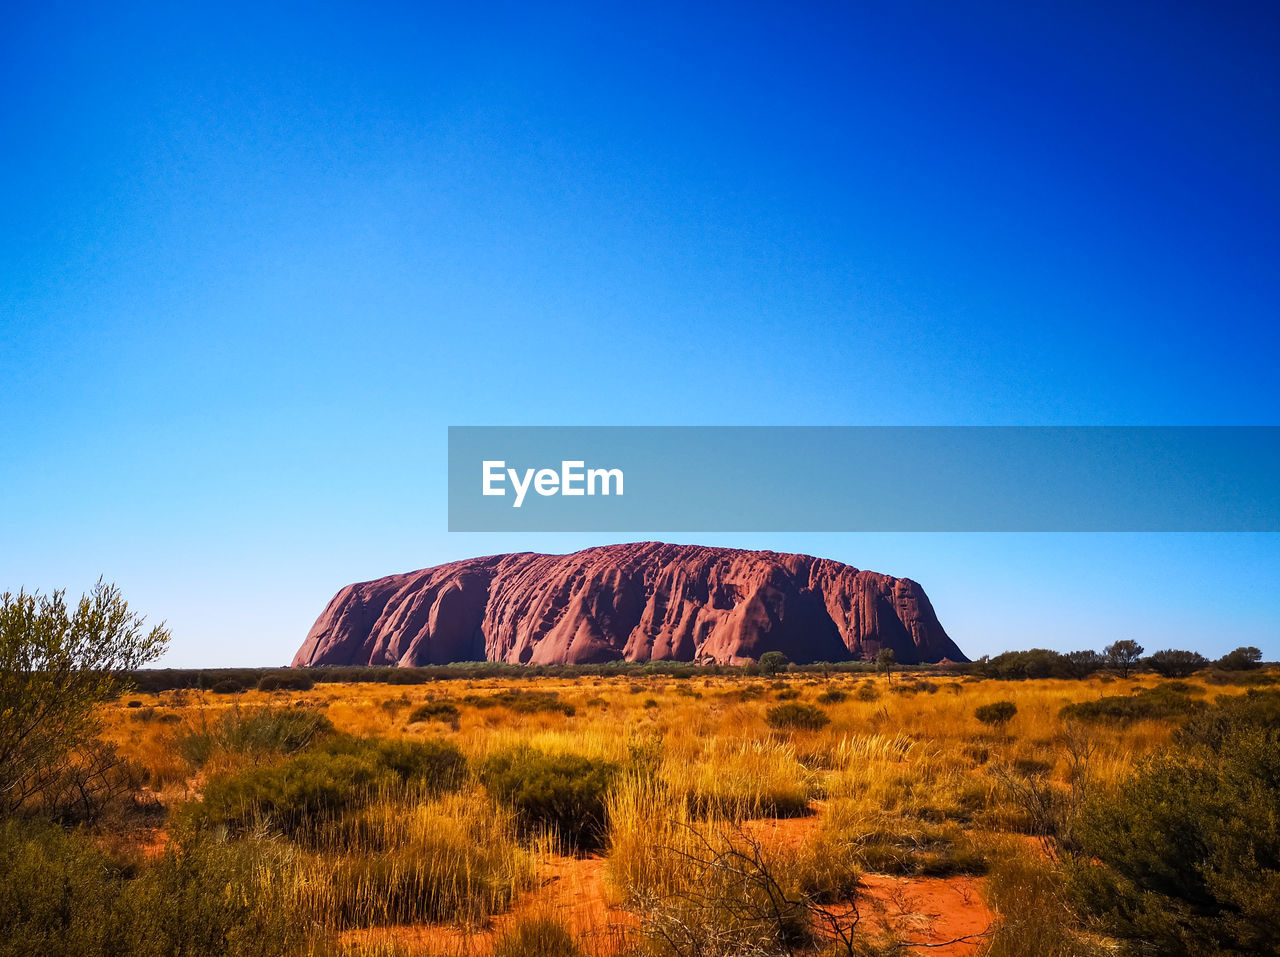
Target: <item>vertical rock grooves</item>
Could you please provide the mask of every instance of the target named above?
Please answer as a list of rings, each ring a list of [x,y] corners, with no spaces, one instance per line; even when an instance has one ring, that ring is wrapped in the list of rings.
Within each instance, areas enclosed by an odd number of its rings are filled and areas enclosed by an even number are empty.
[[[330,600],[293,660],[293,666],[372,664],[419,665],[481,660],[540,664],[664,660],[740,663],[777,649],[796,662],[870,659],[887,646],[901,663],[967,660],[942,627],[923,588],[915,582],[805,555],[657,543],[635,543],[596,547],[565,555],[517,553],[471,559],[347,586]]]

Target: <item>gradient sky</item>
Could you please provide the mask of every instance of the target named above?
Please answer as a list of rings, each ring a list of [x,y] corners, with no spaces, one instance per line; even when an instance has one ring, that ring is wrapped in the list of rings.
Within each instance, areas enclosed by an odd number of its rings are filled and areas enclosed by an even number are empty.
[[[135,607],[174,628],[170,666],[285,663],[331,594],[346,582],[505,549],[565,550],[603,542],[590,536],[449,535],[444,528],[447,424],[1104,424],[1277,424],[1280,281],[1280,13],[1264,4],[908,4],[657,6],[608,12],[595,5],[53,3],[6,9],[0,43],[0,588],[85,589],[101,574],[118,583]],[[697,536],[700,542],[810,552],[922,581],[950,633],[971,656],[1012,647],[1098,647],[1119,637],[1216,653],[1249,643],[1280,659],[1280,546],[1275,535],[828,535]]]

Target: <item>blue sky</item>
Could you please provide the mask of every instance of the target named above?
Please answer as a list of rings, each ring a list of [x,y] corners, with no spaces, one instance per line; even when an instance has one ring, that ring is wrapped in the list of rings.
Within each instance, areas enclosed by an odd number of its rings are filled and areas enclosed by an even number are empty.
[[[590,5],[223,4],[207,7],[57,3],[7,11],[0,42],[0,262],[0,587],[83,590],[103,573],[141,610],[173,626],[173,666],[286,662],[331,593],[346,582],[472,555],[514,549],[560,550],[601,543],[588,536],[449,535],[445,530],[444,435],[447,424],[1276,424],[1280,229],[1280,15],[1257,4],[1076,5],[1039,11],[1012,4],[686,5],[607,12]],[[1248,642],[1280,658],[1280,547],[1270,535],[698,535],[700,541],[815,553],[922,581],[960,647],[974,655],[1013,646],[1096,647],[1120,636],[1217,652]]]

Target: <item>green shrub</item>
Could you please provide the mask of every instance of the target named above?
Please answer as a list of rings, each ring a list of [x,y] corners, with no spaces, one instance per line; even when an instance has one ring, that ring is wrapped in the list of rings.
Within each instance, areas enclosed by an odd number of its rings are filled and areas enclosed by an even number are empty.
[[[234,707],[221,715],[211,727],[191,728],[178,735],[175,745],[180,755],[194,767],[202,767],[218,750],[258,757],[271,754],[288,755],[300,752],[312,744],[333,735],[335,727],[326,716],[314,710],[305,708],[265,708],[245,710]]]
[[[999,701],[976,707],[974,714],[977,719],[984,724],[1000,727],[1004,727],[1017,713],[1017,708],[1014,703],[1007,701]]]
[[[1263,693],[1247,701],[1226,701],[1193,719],[1178,737],[1174,749],[1147,762],[1113,790],[1096,794],[1085,805],[1073,831],[1080,850],[1070,881],[1077,901],[1133,954],[1202,955],[1280,953],[1280,724],[1276,721],[1280,700]]]
[[[214,684],[209,690],[215,694],[235,694],[244,692],[246,690],[243,684],[233,679],[225,679]]]
[[[1222,671],[1215,668],[1206,673],[1203,677],[1206,682],[1217,685],[1246,686],[1272,686],[1280,683],[1280,674],[1273,670]]]
[[[547,828],[570,846],[581,849],[600,847],[605,835],[606,799],[618,767],[611,763],[573,754],[549,754],[525,746],[495,753],[484,764],[480,773],[481,781],[493,797],[513,805],[526,829]]]
[[[859,685],[856,694],[857,698],[862,701],[872,701],[877,700],[879,696],[879,692],[875,686],[869,682],[865,682]]]
[[[229,777],[214,780],[206,787],[202,804],[192,812],[197,823],[224,826],[242,832],[262,823],[276,828],[289,835],[313,834],[325,821],[366,803],[376,792],[390,788],[410,788],[433,793],[457,788],[467,773],[465,759],[455,746],[443,741],[387,740],[335,737],[319,747],[275,766],[249,768]]]
[[[420,723],[430,721],[441,721],[457,728],[460,718],[460,710],[455,703],[444,701],[432,701],[419,706],[412,711],[407,720],[408,724]]]
[[[264,878],[269,871],[259,845],[228,846],[189,840],[174,840],[158,862],[142,866],[122,866],[79,834],[45,824],[0,822],[0,927],[0,957],[172,957],[278,957],[300,941],[301,933],[272,884]]]
[[[571,934],[562,923],[548,916],[528,916],[515,921],[496,941],[492,957],[580,957],[584,953]]]
[[[1068,657],[1052,649],[1033,649],[1004,652],[992,658],[985,657],[973,666],[984,675],[1002,680],[1021,680],[1057,677],[1066,678],[1075,676],[1077,669]]]
[[[508,689],[492,695],[466,695],[462,701],[482,709],[498,706],[504,707],[517,714],[550,713],[560,713],[571,717],[577,712],[574,705],[562,701],[558,692],[516,689]],[[634,686],[642,690],[644,686]]]
[[[1250,689],[1245,694],[1219,696],[1212,707],[1199,710],[1174,737],[1180,745],[1191,748],[1202,748],[1218,753],[1240,729],[1262,730],[1280,728],[1280,691]]]
[[[830,723],[830,718],[824,710],[816,706],[797,703],[788,703],[769,708],[765,715],[766,721],[771,728],[783,730],[818,730]]]
[[[848,694],[844,691],[838,688],[831,687],[826,689],[817,696],[817,703],[826,705],[835,704],[842,702],[848,698]]]
[[[194,812],[197,823],[225,827],[242,832],[264,823],[294,837],[311,830],[324,821],[364,802],[374,788],[391,785],[394,774],[367,752],[359,754],[309,753],[273,767],[253,767],[227,778],[215,780],[206,787],[202,802]]]
[[[261,676],[257,684],[257,690],[263,692],[271,692],[279,690],[300,691],[309,691],[313,689],[315,682],[305,673],[288,674],[272,673]]]
[[[270,878],[279,868],[278,849],[260,842],[217,843],[203,837],[186,835],[170,843],[163,856],[129,884],[121,930],[127,927],[128,945],[124,952],[131,957],[237,957],[273,957],[290,952],[304,938],[304,929],[290,912],[283,888]]]
[[[1204,707],[1204,703],[1193,698],[1188,693],[1179,691],[1166,684],[1131,695],[1107,696],[1099,699],[1065,706],[1059,713],[1062,719],[1075,719],[1088,722],[1107,722],[1125,724],[1138,720],[1179,720]]]
[[[0,822],[0,928],[0,954],[4,957],[28,957],[34,952],[51,955],[103,955],[122,951],[111,943],[121,907],[120,900],[124,876],[121,868],[87,841],[57,827],[9,820]]]
[[[458,748],[446,740],[382,740],[373,745],[379,763],[396,774],[402,784],[420,786],[433,793],[455,789],[461,785],[466,775],[466,759]]]
[[[787,687],[778,692],[776,696],[776,700],[781,701],[790,701],[800,699],[801,693],[798,689]]]

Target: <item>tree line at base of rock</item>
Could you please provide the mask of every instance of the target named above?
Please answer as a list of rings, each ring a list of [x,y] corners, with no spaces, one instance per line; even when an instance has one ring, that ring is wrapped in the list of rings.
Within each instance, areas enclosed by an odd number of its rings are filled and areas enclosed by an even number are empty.
[[[1087,650],[1064,653],[1048,649],[1011,651],[970,662],[917,665],[898,665],[889,649],[882,649],[875,660],[792,664],[782,652],[768,652],[756,663],[725,665],[669,661],[632,662],[620,661],[589,665],[525,665],[496,662],[468,662],[416,667],[374,666],[331,666],[303,668],[145,669],[127,672],[128,685],[137,692],[148,693],[180,689],[226,694],[248,691],[307,691],[319,683],[371,682],[410,685],[455,679],[471,680],[487,678],[526,679],[549,677],[658,677],[683,680],[697,676],[770,676],[787,673],[817,675],[894,673],[951,674],[1010,680],[1054,678],[1079,680],[1101,672],[1113,672],[1123,677],[1144,670],[1177,679],[1208,668],[1210,680],[1220,683],[1269,683],[1272,675],[1257,673],[1263,661],[1259,648],[1241,647],[1214,661],[1192,651],[1168,649],[1144,657],[1142,645],[1123,639],[1100,651]]]

